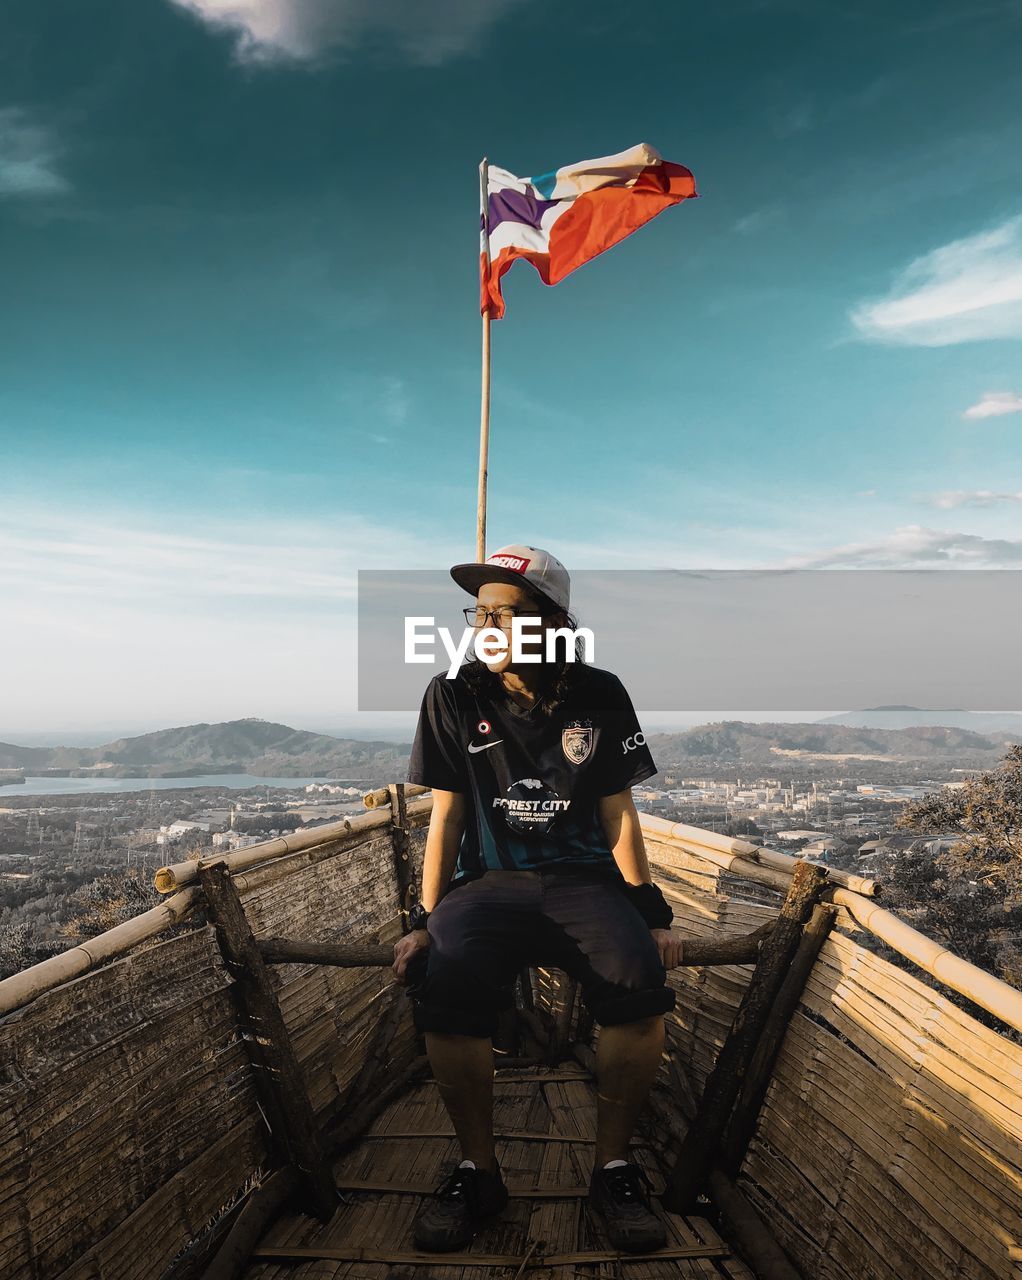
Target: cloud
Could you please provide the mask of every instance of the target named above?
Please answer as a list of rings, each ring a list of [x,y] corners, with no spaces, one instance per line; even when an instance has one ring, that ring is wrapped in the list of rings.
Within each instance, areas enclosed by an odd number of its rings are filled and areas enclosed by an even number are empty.
[[[234,34],[236,55],[243,62],[261,64],[285,62],[304,63],[317,61],[330,53],[349,50],[377,37],[395,45],[404,58],[415,64],[434,66],[474,50],[489,27],[521,0],[385,0],[169,0],[174,4],[191,12],[213,28]]]
[[[254,508],[250,517],[190,515],[175,522],[187,532],[170,532],[150,513],[79,508],[54,502],[47,506],[0,503],[0,591],[4,628],[2,650],[7,683],[0,711],[8,725],[55,722],[106,724],[122,718],[174,724],[255,714],[285,718],[309,707],[324,715],[356,706],[356,594],[359,569],[447,565],[464,558],[462,545],[425,536],[423,530],[344,513],[301,519],[268,505]]]
[[[990,417],[1022,412],[1022,397],[1012,392],[987,392],[982,397],[980,401],[966,409],[962,416],[967,419],[974,420],[980,420]]]
[[[914,260],[897,275],[887,295],[863,302],[853,309],[849,317],[859,336],[865,340],[897,345],[942,346],[971,341],[1022,337],[1022,217],[1015,217],[992,229],[946,244]]]
[[[743,236],[753,234],[763,230],[778,222],[783,215],[779,205],[767,205],[752,211],[736,220],[733,225],[734,232]]]
[[[987,538],[974,534],[909,525],[896,529],[886,537],[870,542],[849,543],[789,561],[788,567],[813,569],[841,567],[874,568],[948,567],[957,568],[983,567],[988,568],[1022,564],[1022,540]]]
[[[69,184],[55,167],[58,149],[49,129],[33,121],[24,109],[17,107],[0,108],[0,197],[36,197],[62,194],[69,189]]]
[[[343,380],[336,393],[336,402],[349,430],[358,432],[377,443],[388,443],[395,438],[399,438],[410,419],[414,406],[411,393],[405,379],[397,375],[353,372],[346,369],[341,376]]]
[[[411,401],[404,380],[398,376],[388,375],[383,380],[380,401],[380,410],[384,420],[393,427],[403,426],[407,422],[411,407]]]
[[[1016,492],[974,490],[972,491],[947,491],[936,494],[931,499],[935,506],[944,509],[953,509],[963,507],[985,508],[1007,504],[1022,504],[1022,491]]]
[[[143,615],[155,606],[172,611],[234,601],[261,610],[273,603],[316,610],[355,599],[357,569],[413,562],[422,545],[414,537],[354,515],[313,523],[264,516],[250,523],[208,520],[201,526],[192,524],[188,533],[169,533],[128,513],[105,520],[86,513],[35,512],[22,510],[0,515],[0,594],[9,606],[20,591],[37,590],[49,600],[65,599],[87,602],[88,612],[99,613],[98,602],[139,606]]]
[[[813,127],[816,114],[814,103],[806,99],[773,113],[771,123],[775,136],[783,139],[807,132]]]

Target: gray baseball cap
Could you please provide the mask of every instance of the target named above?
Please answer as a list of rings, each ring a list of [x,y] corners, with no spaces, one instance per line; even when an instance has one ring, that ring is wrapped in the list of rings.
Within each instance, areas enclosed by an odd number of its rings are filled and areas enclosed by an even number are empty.
[[[494,582],[504,582],[514,585],[525,586],[560,609],[567,610],[570,602],[570,577],[564,565],[550,553],[542,549],[522,544],[510,544],[493,553],[484,561],[454,565],[450,571],[455,582],[472,595],[476,595],[483,584]]]

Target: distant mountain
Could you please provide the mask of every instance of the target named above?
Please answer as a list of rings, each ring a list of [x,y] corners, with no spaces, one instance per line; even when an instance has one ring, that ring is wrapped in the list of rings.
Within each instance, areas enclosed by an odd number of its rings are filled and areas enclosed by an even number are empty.
[[[44,768],[49,766],[53,748],[42,747],[22,747],[11,744],[0,742],[0,768],[23,768],[31,773],[34,768]]]
[[[696,727],[680,734],[650,735],[649,742],[655,758],[665,767],[671,764],[730,763],[778,766],[783,763],[841,761],[928,762],[959,765],[992,764],[1003,755],[1006,743],[1002,736],[978,734],[965,729],[925,726],[896,730],[876,729],[825,723],[765,723],[726,721]]]
[[[403,776],[410,748],[403,744],[332,737],[258,719],[245,719],[213,724],[194,724],[121,739],[96,747],[22,747],[0,742],[0,768],[24,768],[29,774],[47,769],[75,770],[109,763],[109,776],[186,776],[190,774],[247,773],[262,777],[341,776],[392,778]],[[662,767],[718,763],[764,766],[837,763],[863,761],[964,766],[993,765],[1002,755],[1012,735],[1002,732],[982,734],[966,728],[926,725],[894,729],[836,723],[832,720],[815,723],[765,723],[730,721],[701,725],[679,734],[649,735],[655,758]],[[915,709],[878,708],[863,715],[892,711],[907,715]]]
[[[869,728],[902,729],[920,726],[940,726],[967,729],[979,733],[1003,732],[1022,737],[1022,714],[1007,712],[973,712],[962,709],[923,709],[903,704],[862,709],[822,719],[817,723]]]
[[[195,724],[124,738],[96,747],[21,747],[0,742],[0,767],[24,768],[29,772],[41,769],[79,769],[110,762],[110,776],[150,776],[213,773],[248,773],[258,776],[300,777],[309,775],[402,776],[409,751],[404,744],[336,738],[252,718],[214,724]]]

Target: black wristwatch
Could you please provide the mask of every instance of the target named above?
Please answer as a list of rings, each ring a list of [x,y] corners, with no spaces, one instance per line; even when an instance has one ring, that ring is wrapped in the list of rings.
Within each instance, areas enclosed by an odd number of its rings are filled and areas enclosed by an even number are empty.
[[[411,908],[408,913],[408,924],[409,932],[426,928],[430,912],[426,910],[421,902],[417,902]]]

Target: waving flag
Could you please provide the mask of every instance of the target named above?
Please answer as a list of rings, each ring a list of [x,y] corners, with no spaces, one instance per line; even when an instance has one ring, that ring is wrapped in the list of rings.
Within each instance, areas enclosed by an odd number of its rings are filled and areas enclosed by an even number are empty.
[[[481,309],[495,319],[503,316],[505,309],[500,279],[518,257],[533,263],[546,285],[556,284],[577,268],[624,239],[663,210],[697,194],[692,173],[681,165],[665,162],[653,147],[643,143],[617,155],[586,161],[534,178],[520,178],[495,166],[483,166],[487,200],[482,212]]]

